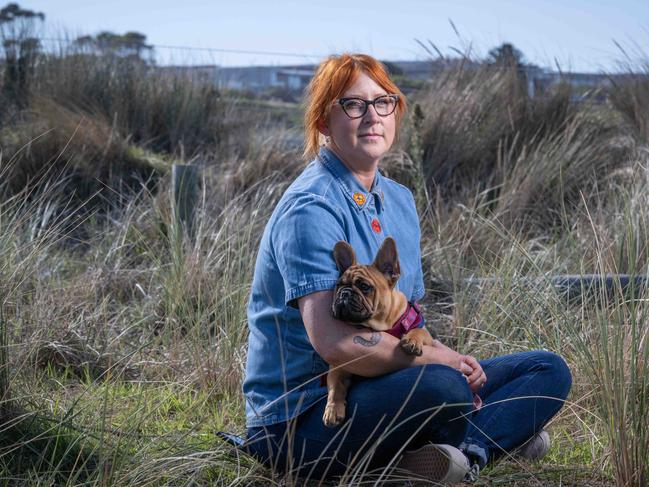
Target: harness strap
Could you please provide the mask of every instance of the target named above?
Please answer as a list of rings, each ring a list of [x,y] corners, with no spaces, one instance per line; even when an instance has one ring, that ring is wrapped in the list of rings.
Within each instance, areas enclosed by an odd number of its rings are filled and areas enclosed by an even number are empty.
[[[406,333],[415,328],[424,328],[424,320],[419,307],[417,303],[409,301],[405,311],[393,326],[393,327],[386,332],[392,335],[399,339],[403,337]]]

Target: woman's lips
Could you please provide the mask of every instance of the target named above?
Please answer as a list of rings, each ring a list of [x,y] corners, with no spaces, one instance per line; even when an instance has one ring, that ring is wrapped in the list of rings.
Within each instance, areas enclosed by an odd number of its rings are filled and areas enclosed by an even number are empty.
[[[359,138],[363,138],[371,140],[375,140],[381,138],[382,136],[383,135],[375,134],[362,134],[364,135],[360,135]]]

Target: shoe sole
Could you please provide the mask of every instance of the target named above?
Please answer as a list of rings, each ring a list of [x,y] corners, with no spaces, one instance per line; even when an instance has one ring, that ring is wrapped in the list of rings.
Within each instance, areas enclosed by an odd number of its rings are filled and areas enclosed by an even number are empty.
[[[469,469],[468,461],[463,453],[451,446],[447,445],[441,445],[427,444],[417,450],[406,452],[397,465],[396,469],[406,470],[411,473],[430,481],[449,483],[454,483],[461,482],[464,478]]]

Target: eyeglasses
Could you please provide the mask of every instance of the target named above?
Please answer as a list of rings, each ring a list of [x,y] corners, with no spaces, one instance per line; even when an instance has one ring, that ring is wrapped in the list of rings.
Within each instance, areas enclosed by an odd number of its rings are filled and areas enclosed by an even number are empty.
[[[380,96],[372,100],[366,100],[359,98],[355,98],[351,97],[338,99],[337,101],[341,106],[346,115],[352,119],[362,118],[367,112],[369,105],[373,105],[378,115],[384,117],[393,113],[397,105],[399,95],[389,94]]]

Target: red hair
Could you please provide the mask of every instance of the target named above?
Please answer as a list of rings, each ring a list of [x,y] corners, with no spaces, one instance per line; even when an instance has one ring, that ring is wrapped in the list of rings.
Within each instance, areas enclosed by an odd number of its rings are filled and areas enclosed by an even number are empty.
[[[318,126],[327,123],[333,103],[353,84],[360,73],[364,72],[388,93],[400,95],[395,112],[397,136],[399,131],[400,123],[406,110],[406,102],[403,94],[390,78],[384,65],[369,55],[345,53],[341,55],[332,55],[322,62],[318,67],[315,74],[307,88],[306,109],[304,119],[305,141],[304,157],[308,159],[315,157],[319,150],[321,133]]]

